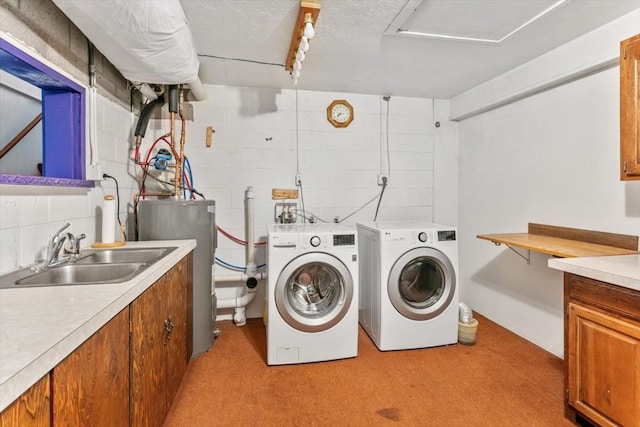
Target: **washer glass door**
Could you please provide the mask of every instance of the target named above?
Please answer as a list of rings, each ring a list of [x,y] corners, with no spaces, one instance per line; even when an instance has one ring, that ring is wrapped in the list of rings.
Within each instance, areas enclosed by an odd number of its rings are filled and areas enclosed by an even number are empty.
[[[331,255],[323,253],[308,253],[300,256],[291,261],[281,272],[274,290],[277,309],[282,318],[291,326],[299,330],[307,332],[317,332],[329,329],[343,319],[347,312],[353,299],[354,285],[352,277],[345,265],[338,259]]]
[[[449,259],[441,252],[433,248],[415,248],[403,254],[394,264],[389,274],[388,287],[389,297],[393,305],[399,313],[408,318],[415,320],[426,320],[436,317],[446,309],[450,303],[455,292],[456,281],[455,272]]]

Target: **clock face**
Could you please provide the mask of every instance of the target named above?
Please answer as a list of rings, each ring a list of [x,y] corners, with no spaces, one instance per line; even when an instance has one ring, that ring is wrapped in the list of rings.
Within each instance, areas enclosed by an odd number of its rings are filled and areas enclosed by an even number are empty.
[[[327,118],[330,123],[335,127],[343,128],[349,126],[354,119],[353,108],[346,100],[334,100],[327,108]]]
[[[344,104],[336,104],[332,109],[331,116],[334,121],[338,123],[344,123],[348,122],[351,117],[351,110]]]

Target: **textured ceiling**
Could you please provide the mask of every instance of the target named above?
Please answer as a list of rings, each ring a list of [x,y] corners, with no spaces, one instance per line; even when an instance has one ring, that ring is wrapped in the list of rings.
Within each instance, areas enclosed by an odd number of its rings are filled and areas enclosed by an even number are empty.
[[[402,22],[413,28],[468,34],[473,29],[497,37],[552,4],[553,0],[412,0],[321,0],[322,5],[316,28],[298,85],[298,89],[426,97],[449,99],[463,92],[640,7],[640,0],[570,0],[500,43],[483,43],[402,36],[384,33],[407,6],[417,11]],[[300,0],[181,0],[200,58],[200,77],[203,83],[253,87],[294,88],[289,74],[283,69]]]

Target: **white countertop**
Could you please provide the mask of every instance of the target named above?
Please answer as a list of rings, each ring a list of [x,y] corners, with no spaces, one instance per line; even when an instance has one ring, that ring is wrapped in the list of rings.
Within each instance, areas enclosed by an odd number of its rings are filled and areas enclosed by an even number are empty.
[[[593,257],[580,257],[574,258],[552,259],[548,260],[548,266],[555,269],[612,284],[638,291],[640,291],[640,254],[624,255]]]
[[[83,285],[13,289],[0,289],[0,412],[4,409],[129,304],[179,261],[196,247],[196,240],[127,242],[123,248],[166,247],[177,246],[175,250],[149,267],[132,280],[115,284]]]

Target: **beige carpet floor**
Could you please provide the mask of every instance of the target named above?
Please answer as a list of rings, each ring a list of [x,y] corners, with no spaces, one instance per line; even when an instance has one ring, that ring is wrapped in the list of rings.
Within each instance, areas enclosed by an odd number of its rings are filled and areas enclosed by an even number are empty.
[[[563,395],[563,361],[481,316],[475,315],[479,322],[476,346],[457,345],[415,350],[380,352],[361,328],[359,332],[359,354],[357,358],[300,365],[268,366],[266,362],[266,331],[261,319],[250,319],[245,327],[238,327],[229,322],[217,323],[222,333],[209,352],[191,361],[165,425],[172,427],[190,426],[462,426],[468,427],[489,426],[573,426],[564,416]]]

